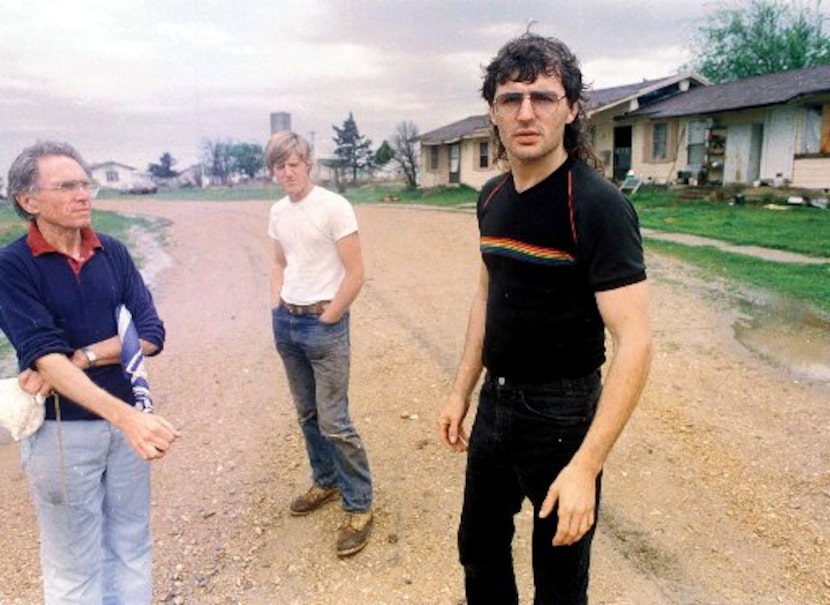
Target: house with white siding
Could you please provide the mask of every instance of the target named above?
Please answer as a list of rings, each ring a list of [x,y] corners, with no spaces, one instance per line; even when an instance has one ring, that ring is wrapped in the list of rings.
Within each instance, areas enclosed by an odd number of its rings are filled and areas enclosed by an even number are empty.
[[[686,183],[733,185],[760,183],[810,189],[830,189],[830,65],[782,72],[713,85],[697,74],[687,74],[588,92],[587,123],[596,154],[603,161],[606,176],[620,183],[630,171],[644,181],[663,184]],[[477,189],[502,169],[490,159],[495,149],[487,114],[470,117],[421,135],[421,187],[462,183]]]
[[[630,127],[632,132],[632,171],[644,180],[675,181],[689,179],[703,183],[729,185],[746,185],[760,183],[810,189],[830,189],[830,64],[743,79],[694,89],[656,102],[616,118],[617,127]]]
[[[651,102],[708,84],[706,80],[696,74],[678,74],[668,77],[622,86],[588,91],[586,113],[595,151],[604,164],[606,177],[622,179],[631,168],[631,132],[624,126],[618,129],[615,118],[637,109]],[[493,161],[495,147],[488,113],[469,117],[419,136],[421,148],[421,187],[431,187],[440,185],[463,184],[478,189],[490,178],[498,174],[503,168]]]
[[[128,190],[139,177],[136,168],[113,161],[108,161],[94,164],[89,166],[93,179],[101,187],[119,190]]]

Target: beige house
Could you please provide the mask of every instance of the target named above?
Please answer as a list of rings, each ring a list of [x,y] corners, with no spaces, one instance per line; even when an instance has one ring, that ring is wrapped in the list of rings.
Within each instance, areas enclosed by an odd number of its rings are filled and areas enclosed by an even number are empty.
[[[830,189],[830,64],[749,78],[690,90],[683,94],[663,99],[616,118],[617,128],[630,128],[632,133],[632,171],[645,181],[686,181],[728,185],[763,183],[773,185],[787,184],[797,188]]]
[[[463,184],[478,190],[488,179],[500,173],[500,167],[493,162],[495,149],[488,114],[470,117],[426,133],[419,138],[421,154],[420,186],[431,187],[442,185]],[[587,111],[594,147],[606,167],[606,175],[610,178],[622,179],[631,168],[632,138],[630,126],[618,126],[615,122],[616,117],[638,109],[648,103],[707,84],[700,76],[680,75],[623,86],[590,91]]]
[[[830,189],[830,64],[712,85],[696,74],[684,74],[618,87],[589,91],[588,123],[595,151],[605,165],[605,176],[620,183],[630,171],[645,182],[659,183],[744,184],[762,183],[812,189]],[[501,170],[491,161],[494,148],[487,114],[468,118],[422,135],[420,184],[424,187],[461,183],[476,189]]]
[[[421,135],[418,140],[420,144],[420,166],[419,185],[427,188],[445,185],[463,184],[479,190],[487,180],[500,172],[493,162],[494,146],[491,136],[489,117],[485,114],[472,116]]]
[[[134,167],[113,161],[108,161],[100,163],[94,164],[89,166],[92,177],[100,186],[113,189],[120,190],[129,188],[137,178],[137,171]]]

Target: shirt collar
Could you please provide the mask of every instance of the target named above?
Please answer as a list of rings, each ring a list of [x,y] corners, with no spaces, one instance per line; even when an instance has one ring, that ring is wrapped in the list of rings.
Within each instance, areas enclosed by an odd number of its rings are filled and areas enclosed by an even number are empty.
[[[26,242],[32,252],[33,256],[38,256],[49,253],[54,253],[63,254],[52,245],[45,240],[34,222],[31,222],[27,236]],[[89,257],[94,249],[104,248],[96,233],[90,227],[83,227],[81,230],[81,253],[83,258]]]

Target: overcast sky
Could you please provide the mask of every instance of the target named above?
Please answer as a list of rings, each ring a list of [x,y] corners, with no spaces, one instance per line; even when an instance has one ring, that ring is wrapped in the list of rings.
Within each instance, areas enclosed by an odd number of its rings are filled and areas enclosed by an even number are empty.
[[[25,146],[39,139],[53,138],[72,142],[91,164],[111,159],[143,170],[165,152],[172,153],[180,170],[197,160],[204,139],[265,143],[270,132],[270,112],[290,112],[294,130],[314,140],[321,155],[330,152],[333,132],[352,112],[360,130],[377,145],[393,134],[399,121],[411,120],[424,132],[486,110],[479,94],[482,68],[505,41],[524,32],[530,19],[536,20],[535,32],[560,38],[578,54],[587,80],[597,89],[670,75],[688,60],[688,42],[716,3],[681,0],[547,0],[543,1],[361,0],[4,0],[0,6],[0,174],[5,179],[11,159]]]

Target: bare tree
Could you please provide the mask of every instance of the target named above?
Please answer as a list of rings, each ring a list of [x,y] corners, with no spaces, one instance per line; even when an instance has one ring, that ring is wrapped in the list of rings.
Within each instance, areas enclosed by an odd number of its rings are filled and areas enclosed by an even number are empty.
[[[214,140],[205,139],[202,143],[202,161],[206,168],[208,174],[218,180],[223,184],[227,184],[231,166],[231,151],[232,145],[230,141]]]
[[[392,147],[394,151],[394,155],[392,161],[397,163],[405,176],[408,188],[413,189],[417,188],[417,179],[419,163],[419,148],[418,144],[419,130],[416,124],[411,121],[402,121],[396,127],[396,132],[392,139]]]

